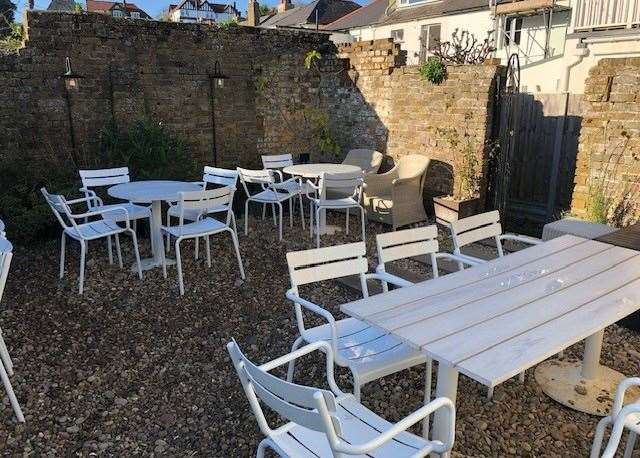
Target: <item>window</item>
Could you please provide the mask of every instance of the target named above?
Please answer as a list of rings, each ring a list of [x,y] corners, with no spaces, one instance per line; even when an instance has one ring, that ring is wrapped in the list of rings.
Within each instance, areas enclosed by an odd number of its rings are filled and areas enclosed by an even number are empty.
[[[394,41],[396,43],[402,43],[404,39],[404,30],[402,29],[398,29],[396,30],[392,30],[391,33],[391,37]]]
[[[123,11],[119,10],[115,9],[117,10],[113,10],[112,13],[113,17],[124,17],[124,15]]]
[[[441,38],[441,24],[427,24],[421,26],[420,43],[420,50],[419,59],[420,63],[425,62],[430,50],[434,48],[439,42]]]
[[[131,14],[131,18],[138,19],[141,17],[139,12],[132,12]]]
[[[399,0],[399,5],[402,6],[412,6],[410,5],[425,3],[432,2],[435,0]]]
[[[504,28],[505,46],[510,46],[511,44],[518,45],[521,43],[521,39],[523,20],[522,18],[507,18],[504,24]]]

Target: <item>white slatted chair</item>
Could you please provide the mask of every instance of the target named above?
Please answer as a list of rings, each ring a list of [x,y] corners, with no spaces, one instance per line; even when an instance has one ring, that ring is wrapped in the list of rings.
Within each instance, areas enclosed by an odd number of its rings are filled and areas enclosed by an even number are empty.
[[[6,237],[6,227],[4,222],[0,219],[0,237]]]
[[[88,211],[106,210],[116,207],[120,208],[124,207],[127,211],[127,215],[132,223],[132,227],[134,231],[137,229],[137,220],[142,219],[151,219],[151,213],[149,208],[128,202],[124,202],[105,205],[102,199],[96,193],[94,189],[113,186],[118,184],[130,182],[130,176],[128,167],[92,170],[80,170],[79,172],[82,182],[82,188],[79,190],[84,193],[85,197],[90,198],[87,202]],[[108,237],[108,252],[110,265],[113,263],[111,237]],[[123,222],[124,215],[120,212],[115,212],[113,217],[115,222]]]
[[[13,374],[13,363],[11,359],[0,328],[0,378],[2,381],[9,398],[10,403],[19,422],[24,423],[25,421],[24,416],[9,379]],[[3,237],[0,237],[0,302],[2,298],[8,275],[12,257],[13,248],[10,242]]]
[[[203,190],[207,190],[210,185],[221,187],[233,187],[234,193],[237,188],[238,172],[234,170],[205,166],[203,172],[203,176],[202,181],[197,183],[201,185]],[[179,218],[179,209],[177,203],[170,203],[167,213],[166,221],[167,226],[171,226],[171,217]],[[199,209],[193,209],[191,210],[185,210],[184,219],[190,221],[197,221],[202,215]],[[222,206],[216,209],[211,209],[208,214],[228,212],[229,207],[233,205],[233,195],[230,204]],[[233,230],[237,235],[237,228],[235,215],[231,207],[231,222],[233,226]],[[199,239],[196,239],[195,252],[195,258],[198,259],[199,247]],[[170,236],[167,234],[166,247],[168,253],[170,250]]]
[[[640,399],[623,407],[624,398],[626,390],[633,386],[640,386],[640,378],[635,377],[624,379],[618,386],[615,395],[611,414],[600,421],[597,426],[591,451],[590,458],[613,458],[616,453],[624,429],[628,429],[628,436],[623,458],[631,458],[635,445],[637,437],[640,432]],[[604,452],[600,455],[603,440],[605,431],[609,425],[613,425],[609,440]]]
[[[514,234],[503,234],[500,219],[499,211],[495,210],[465,218],[449,223],[450,232],[454,245],[454,254],[470,262],[483,263],[487,260],[463,254],[461,250],[464,247],[480,241],[492,238],[495,240],[498,256],[503,258],[504,254],[502,243],[503,240],[519,241],[531,245],[536,245],[542,243],[542,240],[526,236]],[[492,387],[488,389],[488,398],[491,399],[495,388]],[[464,268],[465,261],[459,261],[458,264],[460,271]],[[524,382],[526,372],[522,372],[519,376],[520,381]]]
[[[293,344],[292,352],[304,343],[311,343],[323,340],[329,341],[336,356],[336,362],[339,366],[349,368],[353,376],[355,398],[360,399],[361,387],[369,382],[417,365],[426,363],[427,359],[424,353],[409,346],[383,330],[369,325],[362,321],[352,318],[336,320],[330,312],[318,305],[300,297],[299,286],[355,275],[359,278],[364,297],[368,297],[367,279],[371,278],[401,286],[410,284],[390,275],[378,273],[367,275],[368,265],[366,257],[366,247],[364,242],[286,253],[291,283],[291,287],[285,296],[295,304],[295,312],[300,335]],[[325,319],[328,323],[308,329],[304,321],[303,309]],[[292,382],[296,363],[292,361],[289,367],[287,379]]]
[[[292,154],[282,154],[280,155],[261,155],[263,169],[273,170],[279,179],[274,185],[275,188],[283,191],[298,193],[301,215],[304,224],[304,209],[302,201],[302,195],[306,193],[308,185],[306,181],[285,179],[282,170],[283,168],[294,165]],[[290,226],[292,226],[293,210],[294,210],[293,199],[289,200]],[[263,204],[262,220],[265,220],[266,208],[266,204]],[[272,211],[275,216],[274,206],[272,204]]]
[[[279,211],[279,219],[277,224],[275,212],[273,213],[274,223],[278,225],[279,229],[279,240],[282,241],[282,230],[283,208],[282,203],[294,198],[300,195],[299,191],[283,189],[282,187],[285,183],[289,183],[294,181],[300,184],[300,180],[296,178],[291,178],[282,182],[277,182],[275,178],[275,172],[269,169],[259,170],[253,170],[237,168],[240,180],[243,186],[246,195],[244,220],[245,224],[245,235],[248,235],[248,210],[250,202],[255,202],[261,204],[271,204],[278,207]],[[260,185],[262,191],[252,194],[249,189],[248,184],[255,184]],[[302,218],[302,226],[305,227],[304,218]],[[302,205],[301,199],[299,204]]]
[[[360,210],[361,218],[362,236],[362,240],[366,241],[365,230],[365,211],[361,204],[364,181],[364,172],[360,171],[358,172],[331,174],[325,173],[321,175],[318,185],[309,182],[309,190],[307,190],[307,196],[310,201],[311,223],[310,221],[311,235],[313,235],[314,216],[315,216],[316,232],[316,244],[319,249],[320,246],[320,214],[327,209],[346,210],[346,233],[349,234],[349,208],[356,208]],[[332,193],[347,197],[330,198]],[[315,192],[312,195],[310,191]]]
[[[142,279],[142,273],[136,233],[131,227],[128,211],[125,206],[119,207],[113,204],[107,208],[89,211],[81,214],[74,214],[69,206],[87,202],[94,197],[87,197],[68,201],[61,195],[50,195],[45,188],[41,188],[42,193],[62,227],[60,265],[59,278],[64,278],[66,238],[69,237],[79,242],[81,246],[79,286],[79,295],[84,292],[85,260],[89,242],[103,238],[115,237],[117,254],[120,268],[123,267],[119,235],[126,232],[131,235],[133,243],[139,278]],[[116,223],[116,219],[123,221],[126,227],[121,227]],[[102,218],[94,221],[88,219],[96,217]],[[79,224],[77,220],[88,221]]]
[[[259,426],[265,437],[258,446],[257,458],[263,458],[267,449],[271,449],[281,457],[302,458],[328,458],[349,456],[386,458],[423,457],[432,453],[443,454],[452,450],[455,433],[455,408],[450,399],[438,398],[420,408],[395,424],[390,423],[360,404],[352,395],[343,393],[336,384],[333,369],[333,354],[331,346],[326,342],[320,341],[306,346],[260,366],[253,364],[241,351],[236,342],[232,341],[226,345]],[[328,390],[290,383],[272,375],[269,371],[317,350],[323,351],[326,356]],[[406,431],[409,427],[428,418],[431,414],[443,408],[447,413],[446,442],[427,440]],[[270,428],[261,406],[261,402],[289,422],[275,429]]]
[[[246,278],[244,271],[238,243],[237,235],[231,227],[232,213],[232,201],[235,189],[231,187],[223,187],[216,189],[179,193],[178,209],[179,221],[178,226],[162,226],[161,230],[166,234],[175,238],[175,247],[180,294],[184,296],[184,285],[180,249],[180,242],[185,239],[204,237],[206,242],[207,264],[211,268],[211,257],[209,236],[224,232],[229,232],[233,243],[242,280]],[[196,222],[185,222],[185,213],[195,210],[203,214],[225,206],[227,209],[225,223],[210,217],[200,217]],[[166,279],[166,259],[163,255],[163,274]]]
[[[507,240],[518,241],[532,245],[542,243],[542,240],[526,236],[514,234],[503,234],[500,219],[499,211],[495,210],[465,218],[450,223],[449,226],[454,245],[454,254],[478,262],[486,262],[486,260],[466,255],[461,252],[462,248],[476,242],[491,238],[495,240],[498,256],[500,257],[504,256],[502,241]],[[462,263],[459,263],[460,268],[463,268]]]
[[[462,263],[466,265],[472,266],[480,264],[482,262],[472,260],[467,257],[445,252],[439,252],[438,232],[436,224],[428,226],[379,234],[376,237],[378,259],[379,263],[375,271],[381,273],[386,273],[385,264],[399,260],[419,256],[429,256],[432,269],[433,278],[439,278],[438,259],[446,259]],[[383,292],[388,291],[388,286],[386,282],[383,282]]]

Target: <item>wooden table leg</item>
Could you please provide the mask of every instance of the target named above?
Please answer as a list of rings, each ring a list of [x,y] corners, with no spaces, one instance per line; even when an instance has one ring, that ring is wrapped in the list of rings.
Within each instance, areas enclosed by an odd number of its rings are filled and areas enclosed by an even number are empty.
[[[450,399],[455,405],[457,396],[458,378],[459,372],[453,366],[439,362],[438,369],[436,393],[436,397],[445,397]],[[442,408],[434,413],[433,440],[439,440],[446,441],[449,424],[448,421],[448,414]],[[443,458],[448,458],[450,454],[446,453],[439,456]],[[438,456],[436,453],[431,456]]]
[[[600,364],[600,359],[604,333],[603,329],[586,338],[582,362],[574,358],[563,357],[547,361],[538,365],[535,371],[535,377],[545,393],[553,399],[566,406],[576,410],[594,415],[607,416],[610,412],[617,385],[624,379],[625,375]],[[628,399],[637,399],[640,395],[640,388],[632,387],[629,393]]]

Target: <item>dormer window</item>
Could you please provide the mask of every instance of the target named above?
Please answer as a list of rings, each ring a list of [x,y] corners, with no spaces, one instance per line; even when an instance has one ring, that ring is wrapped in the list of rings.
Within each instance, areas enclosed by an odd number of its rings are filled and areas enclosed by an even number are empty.
[[[114,9],[112,13],[113,17],[124,17],[124,12],[120,10],[116,9]]]
[[[136,19],[140,19],[140,17],[141,17],[139,12],[134,12],[136,11],[132,12],[131,13],[131,18]]]
[[[398,0],[398,5],[401,7],[418,5],[419,4],[430,3],[434,3],[438,1],[443,1],[441,0]]]

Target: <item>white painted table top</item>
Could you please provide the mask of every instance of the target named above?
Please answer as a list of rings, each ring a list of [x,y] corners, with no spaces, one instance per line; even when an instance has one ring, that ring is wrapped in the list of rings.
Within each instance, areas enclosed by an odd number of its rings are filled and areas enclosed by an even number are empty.
[[[202,186],[198,184],[178,181],[148,180],[150,181],[139,181],[119,184],[108,189],[108,194],[113,197],[133,202],[144,203],[150,203],[154,201],[178,201],[178,192],[202,191]]]
[[[411,286],[342,305],[341,310],[347,314],[389,331],[410,344],[423,350],[434,359],[452,365],[460,372],[488,386],[494,386],[612,324],[640,308],[640,252],[574,236],[566,235],[478,266]]]
[[[301,164],[284,167],[283,172],[291,175],[300,176],[306,178],[315,178],[320,177],[321,174],[326,173],[336,174],[339,173],[351,173],[363,170],[357,166],[344,164],[324,163],[318,163],[314,164]]]

